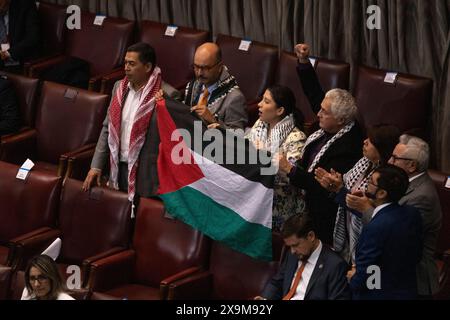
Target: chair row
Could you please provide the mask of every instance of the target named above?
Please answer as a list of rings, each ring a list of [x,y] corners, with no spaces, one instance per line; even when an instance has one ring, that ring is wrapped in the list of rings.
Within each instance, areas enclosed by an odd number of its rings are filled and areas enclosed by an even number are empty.
[[[133,37],[135,22],[124,19],[107,17],[102,26],[93,25],[95,15],[87,12],[81,14],[82,30],[65,30],[65,6],[41,3],[39,9],[44,36],[49,38],[44,41],[47,45],[46,52],[59,53],[57,57],[27,64],[28,76],[39,77],[43,71],[68,57],[82,58],[91,64],[91,72],[90,89],[110,94],[115,81],[123,78],[124,72],[121,66],[127,46],[135,40],[149,43],[154,47],[158,58],[158,64],[162,69],[164,80],[181,91],[194,74],[191,67],[196,47],[210,39],[210,32],[179,26],[174,36],[165,36],[167,25],[150,21],[142,21],[139,26],[139,34]],[[394,82],[385,81],[387,71],[360,66],[357,71],[354,93],[359,109],[359,120],[364,128],[380,123],[397,125],[403,132],[409,132],[427,138],[426,130],[431,113],[432,80],[426,78],[403,74],[398,74]],[[309,135],[316,127],[316,116],[311,109],[303,92],[295,71],[296,61],[295,55],[286,51],[280,52],[278,47],[254,41],[248,51],[238,50],[242,39],[218,34],[216,41],[223,51],[223,60],[237,80],[247,100],[250,127],[256,120],[258,115],[257,103],[267,87],[275,82],[290,87],[296,95],[298,109],[303,113],[305,120],[305,130]],[[320,83],[325,91],[334,88],[349,89],[350,67],[348,63],[318,58],[313,59]],[[97,39],[115,39],[105,43]]]
[[[211,292],[211,296],[218,294],[223,295],[220,290],[227,292],[230,299],[257,294],[276,269],[281,254],[282,240],[275,234],[273,250],[274,262],[257,261],[217,243],[185,224],[167,215],[161,201],[153,199],[141,199],[137,211],[134,232],[131,228],[131,207],[126,194],[107,189],[94,188],[89,192],[81,192],[81,182],[69,178],[62,187],[62,178],[44,171],[32,170],[25,182],[16,178],[18,167],[0,161],[0,200],[2,204],[0,232],[0,266],[0,298],[16,298],[23,287],[23,274],[19,273],[31,258],[41,252],[58,237],[62,239],[62,247],[57,261],[61,274],[68,278],[67,266],[80,266],[83,291],[97,291],[106,296],[133,299],[167,299],[170,283],[188,276],[207,273],[217,276],[220,282],[214,286],[218,292]],[[232,275],[241,282],[227,283],[227,278]],[[243,286],[249,290],[243,291]]]
[[[106,115],[109,99],[107,95],[50,82],[41,82],[37,79],[29,78],[17,75],[6,74],[11,81],[16,92],[22,120],[22,127],[18,133],[2,136],[0,142],[0,160],[21,165],[28,157],[35,163],[37,168],[49,170],[61,176],[71,176],[83,180],[89,168],[91,158]]]
[[[83,289],[101,292],[103,296],[152,299],[157,297],[172,298],[204,297],[215,298],[244,298],[257,293],[276,269],[277,262],[281,256],[282,240],[275,233],[273,239],[273,262],[256,261],[213,241],[184,224],[168,216],[161,201],[153,199],[142,199],[138,207],[134,235],[130,226],[130,204],[125,193],[96,187],[89,192],[81,192],[81,182],[69,178],[62,187],[62,178],[46,171],[32,170],[25,182],[15,177],[19,167],[8,163],[0,162],[0,202],[2,206],[0,213],[0,264],[9,276],[0,276],[0,282],[10,282],[14,271],[23,269],[30,258],[41,252],[57,237],[62,237],[62,247],[58,262],[64,275],[68,264],[81,266]],[[435,183],[441,203],[443,214],[442,226],[437,245],[437,261],[440,268],[440,279],[441,289],[438,297],[449,297],[450,283],[449,262],[450,250],[450,189],[446,188],[447,175],[430,169],[429,173]]]

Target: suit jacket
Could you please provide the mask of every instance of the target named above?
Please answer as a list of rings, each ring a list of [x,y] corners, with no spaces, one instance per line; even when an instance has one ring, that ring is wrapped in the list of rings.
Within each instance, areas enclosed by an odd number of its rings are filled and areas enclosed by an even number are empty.
[[[14,60],[22,62],[38,56],[39,52],[40,35],[39,28],[39,20],[35,1],[27,0],[13,0],[10,5],[9,12],[9,36],[10,46],[9,53]]]
[[[306,202],[307,208],[316,226],[318,236],[323,242],[331,245],[333,242],[333,231],[338,207],[330,193],[323,188],[314,178],[314,173],[308,173],[307,168],[308,159],[304,158],[297,162],[297,167],[289,174],[290,182],[294,185],[306,191]],[[350,170],[362,156],[363,135],[360,127],[356,124],[351,130],[333,143],[328,150],[324,153],[316,167],[321,167],[329,171],[331,168],[343,174]],[[313,110],[317,112],[324,97],[324,93],[321,87],[316,74],[312,66],[308,64],[306,65],[298,65],[297,70],[302,86]],[[305,147],[304,154],[307,155],[310,149],[314,147],[314,143]]]
[[[436,263],[434,258],[435,254],[436,245],[439,233],[441,227],[442,213],[440,205],[440,201],[433,182],[427,173],[412,181],[404,197],[398,203],[415,207],[421,213],[423,228],[423,245],[422,258],[417,267],[417,277],[418,291],[419,295],[431,295],[437,292],[438,288],[438,279],[439,275]]]
[[[246,100],[240,89],[233,89],[225,94],[223,97],[219,97],[211,106],[210,102],[211,100],[208,101],[208,108],[211,113],[218,115],[218,121],[222,128],[227,129],[244,129],[248,121],[248,118],[246,106]],[[184,103],[191,107],[197,104],[202,86],[196,79],[187,84],[186,91],[184,99]],[[226,67],[224,67],[219,79],[219,83],[228,78],[230,75]],[[215,90],[212,94],[214,95]]]
[[[0,76],[0,136],[12,133],[16,131],[20,128],[20,120],[19,107],[15,92],[13,87],[10,81],[4,76]]]
[[[308,173],[307,169],[308,155],[311,149],[315,147],[313,143],[305,147],[303,159],[299,160],[295,169],[289,175],[290,180],[293,185],[306,190],[306,208],[310,213],[316,227],[318,237],[325,243],[333,245],[333,233],[338,205],[334,202],[333,198],[328,191],[323,188],[314,178],[314,173]],[[329,171],[331,168],[343,174],[351,169],[362,156],[363,134],[357,123],[350,131],[334,142],[322,157],[317,165]],[[320,111],[322,101],[325,96],[316,74],[312,65],[308,64],[299,64],[297,68],[297,72],[304,91],[314,112]]]
[[[150,120],[150,124],[145,137],[145,141],[140,152],[136,180],[136,195],[139,197],[151,197],[157,194],[158,184],[157,163],[159,144],[159,133],[157,123],[156,109],[154,111]],[[110,113],[108,108],[108,113],[103,123],[103,127],[99,137],[91,164],[91,168],[99,169],[104,171],[109,161],[110,152],[108,142],[108,138],[109,132],[108,128],[109,122],[108,114]],[[162,84],[162,88],[168,96],[177,95],[178,92],[164,82]],[[118,80],[113,87],[112,97],[114,97],[120,83]]]
[[[348,268],[348,264],[337,254],[324,245],[317,261],[315,268],[308,284],[304,300],[339,300],[350,299],[350,293],[346,276]],[[288,250],[284,258],[280,269],[276,275],[268,282],[261,295],[263,297],[272,300],[281,300],[289,291],[296,271],[298,267],[298,258]]]
[[[421,260],[422,242],[422,224],[420,214],[417,209],[409,206],[401,206],[397,204],[391,204],[378,212],[368,225],[364,227],[356,249],[356,274],[351,278],[350,286],[354,299],[415,299],[417,295],[416,265]],[[367,284],[369,266],[378,266],[380,270],[380,276],[381,288],[369,290]]]

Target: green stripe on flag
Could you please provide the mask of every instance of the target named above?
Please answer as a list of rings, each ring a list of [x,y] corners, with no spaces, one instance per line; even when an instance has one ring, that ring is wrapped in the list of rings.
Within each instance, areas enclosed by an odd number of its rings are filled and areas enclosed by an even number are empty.
[[[217,241],[223,242],[232,248],[254,258],[268,261],[272,260],[272,230],[260,224],[251,223],[245,220],[238,214],[232,210],[219,204],[204,194],[188,186],[174,192],[160,195],[165,205],[167,212],[207,235]]]

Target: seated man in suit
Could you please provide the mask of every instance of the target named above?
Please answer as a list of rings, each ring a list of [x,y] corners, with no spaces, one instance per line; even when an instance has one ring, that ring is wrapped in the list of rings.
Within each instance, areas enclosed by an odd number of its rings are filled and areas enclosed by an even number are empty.
[[[0,76],[0,136],[16,132],[20,127],[20,118],[18,101],[17,100],[14,89],[10,81],[4,76]]]
[[[372,199],[375,206],[371,221],[363,229],[356,250],[356,271],[350,281],[350,285],[354,299],[417,299],[416,265],[421,260],[422,244],[422,223],[419,211],[413,207],[399,205],[398,201],[404,196],[409,184],[408,177],[403,170],[393,165],[389,164],[376,169],[370,179],[366,196]]]
[[[321,167],[327,170],[333,169],[339,172],[348,172],[362,156],[363,135],[356,119],[357,110],[354,98],[348,91],[341,89],[333,89],[325,94],[322,89],[315,72],[308,59],[309,49],[307,45],[301,44],[296,46],[296,51],[299,61],[297,69],[304,92],[307,96],[313,110],[319,110],[318,114],[320,129],[309,136],[304,146],[301,157],[295,166],[291,165],[284,155],[280,155],[275,159],[279,161],[279,169],[283,172],[287,173],[291,184],[306,191],[306,206],[315,224],[318,237],[325,243],[331,245],[333,244],[333,232],[338,206],[326,191],[315,178],[314,170]]]
[[[229,72],[227,68],[222,61],[222,56],[220,48],[215,43],[205,43],[196,50],[193,67],[195,73],[196,79],[188,83],[186,89],[183,103],[191,107],[191,111],[196,112],[199,117],[210,127],[220,127],[226,129],[244,129],[247,122],[246,100],[239,88],[235,78]]]
[[[34,57],[39,53],[39,21],[35,1],[21,0],[0,0],[0,42],[2,45],[0,52],[0,70],[2,67],[11,72],[17,72],[21,63]]]
[[[327,300],[350,299],[350,292],[348,286],[346,275],[349,266],[341,257],[322,243],[315,233],[312,221],[307,215],[294,215],[287,220],[284,225],[282,231],[282,236],[286,246],[290,248],[286,253],[279,271],[267,284],[261,295],[254,298],[258,300],[264,299],[279,300]]]

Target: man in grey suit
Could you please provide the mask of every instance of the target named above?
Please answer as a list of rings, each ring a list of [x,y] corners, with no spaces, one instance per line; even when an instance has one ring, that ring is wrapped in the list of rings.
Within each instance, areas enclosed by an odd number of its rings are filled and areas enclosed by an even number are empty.
[[[401,135],[399,143],[394,150],[391,158],[389,162],[403,169],[408,174],[410,183],[409,187],[405,195],[399,202],[400,205],[408,205],[417,208],[421,214],[423,225],[423,235],[424,243],[423,247],[422,258],[417,267],[418,294],[425,298],[430,297],[438,290],[438,271],[436,263],[434,259],[436,245],[441,225],[442,214],[438,195],[433,182],[426,171],[428,167],[429,157],[429,147],[427,143],[419,138],[408,135]]]
[[[246,100],[239,88],[235,78],[229,72],[227,68],[222,61],[222,56],[220,48],[215,43],[206,43],[197,48],[194,58],[194,62],[193,66],[196,78],[192,81],[188,83],[185,91],[184,104],[188,105],[210,128],[220,127],[226,129],[244,129],[247,123]]]
[[[157,166],[156,167],[159,142],[159,136],[154,111],[156,92],[162,88],[167,95],[172,97],[176,95],[176,90],[161,81],[161,70],[156,66],[156,56],[153,48],[145,43],[138,43],[128,48],[125,58],[125,69],[126,77],[115,84],[111,101],[96,148],[91,164],[91,168],[83,184],[83,190],[87,191],[94,184],[101,185],[101,175],[107,176],[109,180],[109,187],[123,191],[128,192],[130,201],[134,200],[134,196],[150,197],[156,194],[158,185]],[[109,173],[104,173],[108,163],[110,166]]]
[[[282,234],[285,244],[290,250],[286,252],[283,261],[277,274],[268,282],[260,296],[255,297],[255,300],[345,300],[350,299],[350,292],[346,276],[349,266],[338,254],[334,252],[325,245],[317,238],[314,230],[313,221],[306,215],[293,215],[283,224]]]

